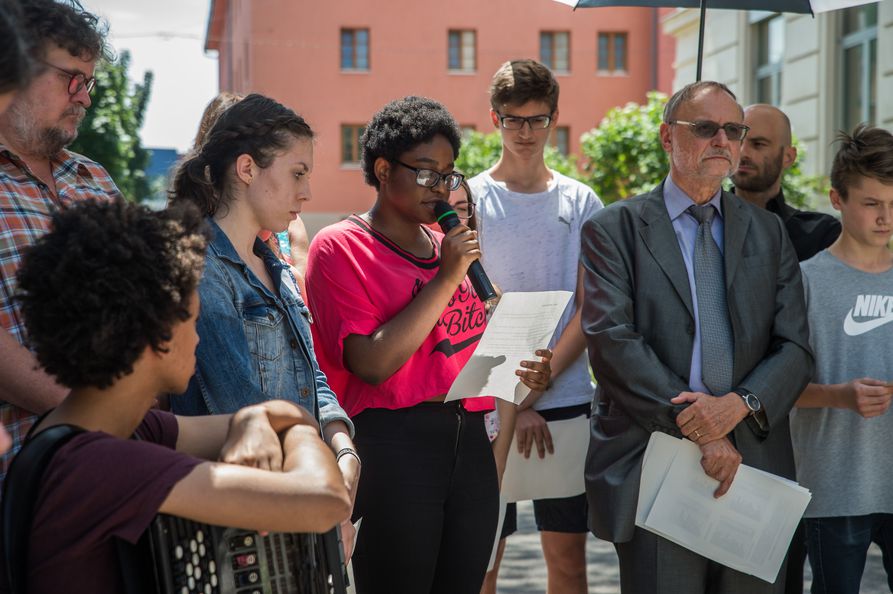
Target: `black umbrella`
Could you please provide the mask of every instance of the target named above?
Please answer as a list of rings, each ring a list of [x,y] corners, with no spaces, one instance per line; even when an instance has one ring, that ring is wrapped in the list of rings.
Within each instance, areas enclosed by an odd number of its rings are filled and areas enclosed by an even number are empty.
[[[755,10],[811,14],[868,3],[873,0],[554,0],[577,8],[620,6],[663,7],[700,8],[700,21],[697,66],[697,81],[701,80],[705,23],[707,7],[721,9]]]

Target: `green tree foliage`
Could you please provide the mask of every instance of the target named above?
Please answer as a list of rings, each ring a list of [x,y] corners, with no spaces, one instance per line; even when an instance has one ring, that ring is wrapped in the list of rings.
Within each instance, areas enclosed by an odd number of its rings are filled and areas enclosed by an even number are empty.
[[[668,158],[660,143],[659,128],[666,96],[657,92],[652,92],[647,95],[648,102],[644,105],[632,103],[610,110],[597,128],[583,134],[581,141],[581,149],[585,159],[583,181],[591,186],[602,200],[606,204],[650,190],[666,176],[668,169]]]
[[[456,163],[456,168],[468,177],[472,177],[492,167],[499,159],[502,149],[502,142],[500,132],[494,132],[487,134],[473,131],[463,138],[461,151]],[[580,174],[576,165],[576,157],[562,155],[555,147],[547,146],[545,152],[545,160],[548,167],[570,177],[580,180]]]
[[[149,98],[153,76],[152,72],[146,72],[142,83],[133,85],[128,80],[127,73],[130,63],[130,54],[123,51],[117,61],[100,64],[95,74],[97,82],[91,98],[92,105],[80,127],[77,140],[69,148],[98,162],[107,170],[124,195],[133,200],[142,200],[151,194],[150,181],[146,178],[145,170],[149,163],[150,154],[141,144],[139,133]]]
[[[830,187],[830,179],[826,176],[811,176],[802,172],[801,165],[806,155],[806,148],[794,134],[793,141],[793,146],[797,148],[798,154],[797,161],[783,174],[782,185],[785,201],[797,207],[815,208],[820,201],[822,197],[827,197]]]

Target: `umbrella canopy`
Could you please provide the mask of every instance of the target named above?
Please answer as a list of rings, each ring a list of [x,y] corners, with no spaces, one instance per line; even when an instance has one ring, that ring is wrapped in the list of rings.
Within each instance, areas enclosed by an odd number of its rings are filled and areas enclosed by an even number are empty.
[[[879,0],[554,0],[575,8],[584,8],[618,6],[663,7],[700,8],[700,21],[697,66],[697,80],[700,81],[703,56],[704,31],[707,8],[724,9],[751,10],[812,14],[871,3]]]

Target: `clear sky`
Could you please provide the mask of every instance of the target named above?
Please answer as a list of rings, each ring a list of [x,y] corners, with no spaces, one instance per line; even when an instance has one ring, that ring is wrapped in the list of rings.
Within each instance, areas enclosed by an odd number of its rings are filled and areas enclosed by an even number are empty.
[[[90,11],[105,18],[110,26],[109,40],[116,51],[129,50],[132,56],[129,73],[132,80],[141,81],[145,71],[150,70],[155,74],[152,91],[141,135],[145,148],[174,148],[182,152],[190,148],[202,112],[205,106],[218,91],[217,60],[215,53],[206,56],[203,45],[210,4],[210,0],[82,0],[82,4]]]

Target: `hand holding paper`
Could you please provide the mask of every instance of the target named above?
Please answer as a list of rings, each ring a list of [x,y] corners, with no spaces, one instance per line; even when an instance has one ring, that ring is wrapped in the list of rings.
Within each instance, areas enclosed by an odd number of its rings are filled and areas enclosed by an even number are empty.
[[[655,432],[651,436],[643,461],[636,521],[637,525],[709,559],[772,583],[776,580],[794,532],[811,498],[808,490],[787,479],[744,465],[738,466],[735,479],[724,496],[715,499],[716,481],[706,475],[700,463],[703,456],[702,450],[690,441]]]
[[[510,292],[503,295],[474,353],[452,385],[446,397],[447,401],[465,398],[493,396],[518,404],[534,389],[542,390],[548,386],[550,369],[546,364],[551,358],[551,352],[542,348],[548,344],[567,305],[572,294],[566,291],[551,291],[547,292]],[[521,360],[531,362],[524,370],[516,370]],[[534,352],[540,357],[540,361],[531,361]]]

